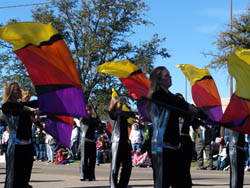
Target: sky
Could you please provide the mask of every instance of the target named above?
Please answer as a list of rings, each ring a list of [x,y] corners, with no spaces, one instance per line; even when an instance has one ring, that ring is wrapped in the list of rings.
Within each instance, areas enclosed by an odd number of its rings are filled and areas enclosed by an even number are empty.
[[[132,39],[137,42],[151,39],[154,33],[158,33],[160,38],[166,37],[166,41],[160,46],[168,49],[167,50],[172,57],[165,59],[158,57],[154,60],[154,66],[166,66],[170,72],[172,79],[172,85],[170,89],[173,93],[179,92],[188,97],[187,98],[188,102],[192,102],[191,89],[190,83],[185,78],[180,69],[175,66],[178,64],[191,64],[199,68],[204,68],[204,66],[210,63],[212,57],[206,57],[201,53],[206,52],[217,52],[216,46],[212,43],[216,41],[218,34],[228,29],[230,22],[230,0],[192,0],[188,1],[184,0],[176,0],[172,1],[168,0],[142,0],[148,5],[150,9],[146,14],[146,18],[155,24],[151,26],[135,28],[135,34]],[[13,0],[9,1],[5,0],[0,0],[0,22],[5,24],[7,20],[18,17],[22,21],[31,21],[31,13],[30,10],[35,6],[3,8],[2,7],[28,4],[50,2],[47,0]],[[208,69],[216,83],[221,98],[230,98],[230,84],[229,75],[227,69],[223,70],[218,70]],[[250,6],[250,0],[232,0],[233,4],[232,9],[233,17],[246,12],[247,7]]]

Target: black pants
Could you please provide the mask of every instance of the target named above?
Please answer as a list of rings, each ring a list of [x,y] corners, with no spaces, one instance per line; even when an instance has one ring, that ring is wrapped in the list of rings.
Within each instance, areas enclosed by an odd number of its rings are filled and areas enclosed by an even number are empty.
[[[111,164],[110,183],[110,187],[113,188],[126,188],[129,182],[130,177],[132,168],[132,165],[130,147],[128,143],[112,143],[112,159]],[[122,166],[120,174],[120,179],[118,183],[118,175],[120,167],[121,164]]]
[[[96,155],[96,147],[95,142],[90,142],[86,141],[81,143],[81,153],[80,170],[80,179],[86,179],[95,180],[95,173]]]
[[[34,151],[33,144],[29,144],[31,145],[17,145],[15,146],[14,165],[14,175],[13,188],[22,188],[20,187],[26,188],[29,183],[31,175],[34,157]]]
[[[188,188],[192,187],[192,180],[190,170],[192,160],[193,156],[193,150],[194,144],[191,139],[190,136],[181,136],[181,147],[179,151],[181,153],[179,154],[180,160],[180,167],[181,169],[179,171],[180,175],[183,179],[183,186],[184,184],[186,188]]]

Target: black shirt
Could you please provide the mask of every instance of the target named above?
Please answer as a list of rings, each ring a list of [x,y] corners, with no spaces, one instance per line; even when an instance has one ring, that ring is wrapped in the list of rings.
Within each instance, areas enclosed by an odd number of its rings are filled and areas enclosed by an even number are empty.
[[[171,144],[172,145],[177,146],[179,145],[180,137],[179,126],[179,122],[180,112],[172,110],[169,110],[169,119],[167,123],[164,135],[164,141]],[[159,90],[153,93],[152,99],[156,100],[165,104],[166,104],[179,108],[183,110],[188,110],[188,103],[181,99],[177,96],[171,93],[170,91],[167,93],[162,89]],[[163,109],[165,107],[160,106],[158,107]]]

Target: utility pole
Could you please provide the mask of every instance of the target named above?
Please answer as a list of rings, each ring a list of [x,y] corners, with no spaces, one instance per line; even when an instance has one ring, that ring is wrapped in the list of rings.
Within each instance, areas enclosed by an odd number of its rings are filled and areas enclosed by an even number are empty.
[[[230,0],[230,28],[232,34],[232,0]],[[231,75],[230,76],[230,98],[232,96],[233,92],[233,79]],[[232,51],[232,44],[230,48],[230,54]]]

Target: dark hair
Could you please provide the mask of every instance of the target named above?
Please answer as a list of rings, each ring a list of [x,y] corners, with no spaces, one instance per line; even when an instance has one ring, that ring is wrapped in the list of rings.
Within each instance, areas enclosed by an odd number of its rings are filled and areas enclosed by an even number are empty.
[[[163,66],[159,66],[157,67],[151,71],[150,76],[150,87],[147,98],[152,98],[153,93],[158,90],[159,90],[159,84],[158,86],[159,81],[161,78],[163,70],[167,70],[167,68]],[[146,106],[147,110],[148,116],[149,117],[151,118],[150,113],[151,103],[149,102],[148,101]]]

